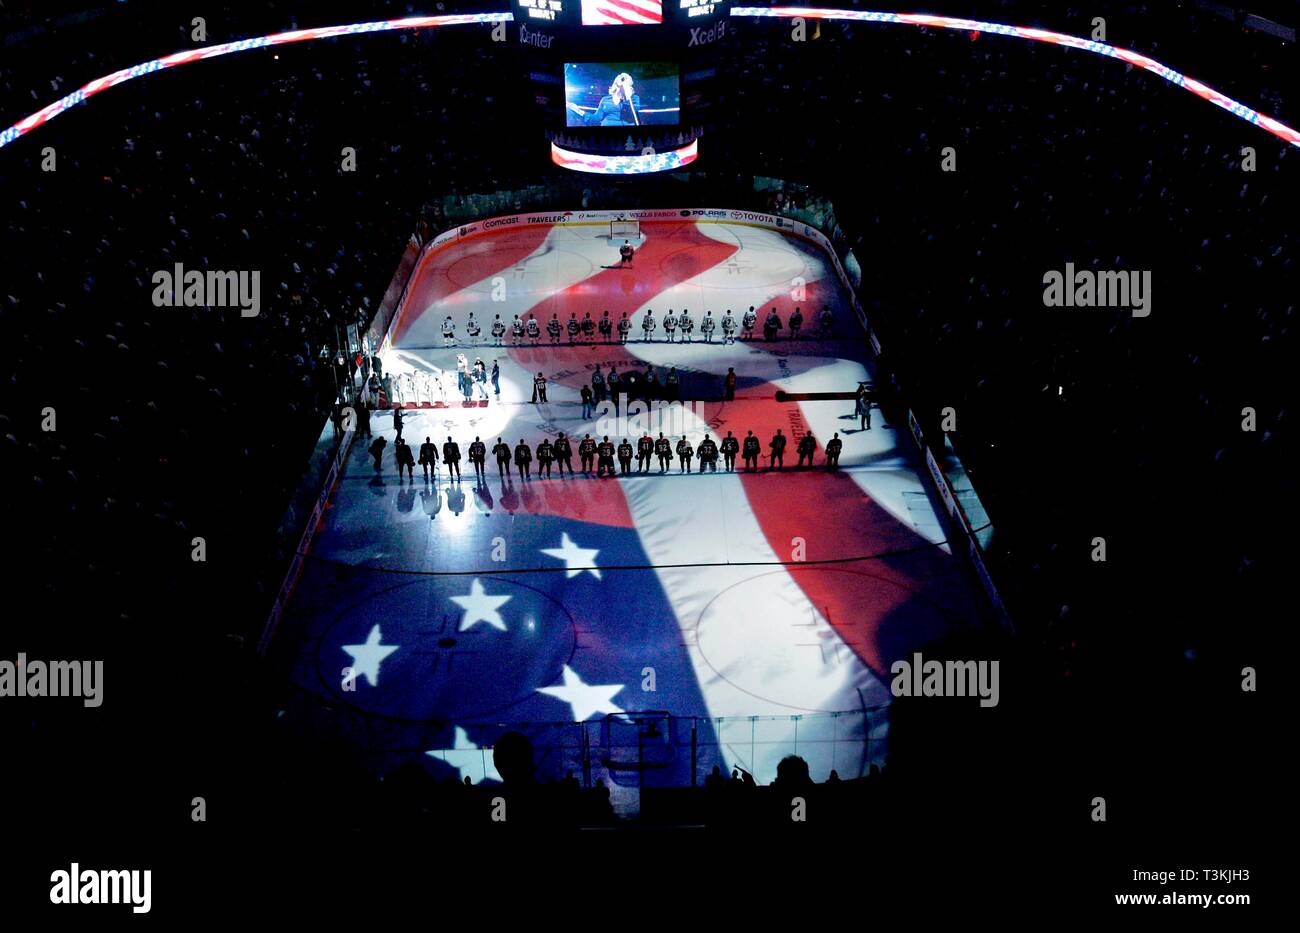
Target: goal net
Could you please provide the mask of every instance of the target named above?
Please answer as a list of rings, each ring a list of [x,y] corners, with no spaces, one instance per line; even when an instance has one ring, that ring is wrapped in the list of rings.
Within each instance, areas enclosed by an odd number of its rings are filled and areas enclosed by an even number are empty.
[[[610,237],[619,237],[632,238],[640,236],[640,228],[638,220],[615,220],[610,222]]]

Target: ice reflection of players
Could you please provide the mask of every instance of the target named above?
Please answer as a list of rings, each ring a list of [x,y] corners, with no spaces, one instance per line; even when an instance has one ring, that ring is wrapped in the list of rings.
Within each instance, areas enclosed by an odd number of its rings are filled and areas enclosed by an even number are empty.
[[[586,114],[577,105],[570,103],[569,108],[581,117],[585,125],[616,126],[639,126],[641,101],[634,88],[632,77],[627,73],[620,73],[614,79],[606,95],[595,110]]]

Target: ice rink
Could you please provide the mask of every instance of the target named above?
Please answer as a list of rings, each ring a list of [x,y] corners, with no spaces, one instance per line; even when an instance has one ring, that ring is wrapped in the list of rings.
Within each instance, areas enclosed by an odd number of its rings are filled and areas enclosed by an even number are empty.
[[[979,598],[948,546],[905,429],[873,413],[872,430],[860,430],[851,399],[777,401],[777,393],[850,393],[871,375],[866,339],[828,260],[814,244],[780,232],[728,222],[646,222],[632,268],[615,268],[618,245],[601,226],[538,226],[490,233],[428,253],[417,269],[393,329],[384,371],[416,374],[438,407],[406,408],[404,436],[412,446],[455,438],[464,458],[476,436],[490,449],[483,483],[465,458],[459,483],[439,464],[436,478],[398,478],[391,411],[375,412],[371,432],[390,441],[377,472],[362,441],[354,446],[274,645],[298,692],[289,712],[307,729],[348,745],[378,772],[418,759],[438,778],[493,779],[490,746],[509,727],[532,737],[543,776],[589,767],[618,790],[641,783],[690,784],[692,726],[700,781],[712,765],[745,767],[765,784],[783,755],[799,753],[820,782],[833,767],[845,778],[858,776],[887,752],[889,663],[953,631],[983,624]],[[635,442],[642,430],[699,441],[752,431],[763,443],[763,471],[712,474],[644,473],[610,479],[571,477],[501,476],[490,452],[498,440],[532,447],[565,431],[576,445],[585,434]],[[595,370],[644,373],[649,363],[661,381],[676,366],[687,407],[653,413],[639,405],[582,417],[579,389]],[[552,346],[544,328],[538,345],[492,347],[490,322],[534,314],[540,322],[605,313],[633,320],[630,342]],[[458,353],[500,365],[500,396],[464,404],[455,390]],[[755,341],[723,345],[720,328],[706,344],[698,324],[706,312],[741,315],[751,304],[760,311]],[[659,321],[668,309],[688,308],[697,325],[690,344],[642,340],[641,322],[648,308]],[[804,338],[759,338],[766,310],[776,306],[784,325],[796,303],[805,311]],[[766,470],[768,441],[779,428],[790,438],[783,471]],[[795,471],[797,439],[810,430],[818,441],[814,470]],[[839,472],[822,469],[825,442],[837,431],[844,443]],[[835,315],[831,336],[810,340],[823,305]],[[547,403],[531,404],[532,378],[540,372],[549,382]],[[469,346],[464,323],[473,311],[484,332]],[[738,375],[735,400],[721,400],[728,367]],[[440,328],[450,314],[458,344],[447,348]]]

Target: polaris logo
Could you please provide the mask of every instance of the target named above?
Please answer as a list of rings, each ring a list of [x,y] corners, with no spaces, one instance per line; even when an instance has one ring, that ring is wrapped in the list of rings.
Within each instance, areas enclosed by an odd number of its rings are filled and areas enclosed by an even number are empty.
[[[521,44],[534,46],[538,48],[549,49],[553,42],[554,37],[542,34],[536,31],[529,31],[524,23],[520,23],[519,40]]]
[[[698,46],[714,42],[724,37],[726,33],[727,21],[723,20],[706,30],[702,27],[692,27],[690,31],[690,39],[688,43],[688,47]]]

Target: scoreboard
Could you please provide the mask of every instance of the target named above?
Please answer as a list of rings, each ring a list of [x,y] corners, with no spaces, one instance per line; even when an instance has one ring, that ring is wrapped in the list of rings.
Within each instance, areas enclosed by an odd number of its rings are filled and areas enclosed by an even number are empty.
[[[609,27],[633,27],[637,32],[674,31],[688,25],[697,25],[703,21],[710,21],[728,12],[729,4],[720,0],[510,0],[516,23],[525,23],[532,27],[549,27],[559,30],[594,28],[602,32]]]
[[[530,22],[538,21],[548,23],[564,22],[562,18],[565,6],[565,0],[516,0],[516,5],[514,12],[516,20],[523,19]],[[570,0],[571,4],[578,0]]]
[[[503,0],[513,17],[508,35],[528,79],[526,86],[553,147],[552,160],[566,168],[622,174],[670,170],[685,166],[697,158],[698,140],[710,128],[713,102],[718,99],[719,54],[731,38],[728,0]]]

